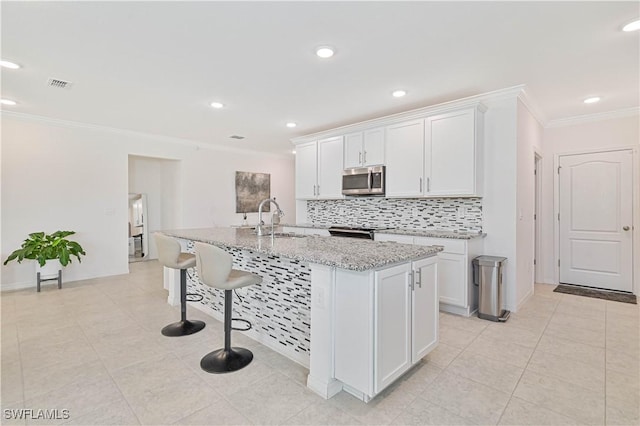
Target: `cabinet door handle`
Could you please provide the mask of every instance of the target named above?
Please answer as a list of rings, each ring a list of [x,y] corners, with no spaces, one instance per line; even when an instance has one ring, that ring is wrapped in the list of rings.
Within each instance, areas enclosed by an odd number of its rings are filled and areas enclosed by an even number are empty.
[[[423,188],[422,189],[423,184],[422,186],[423,182],[423,178],[421,177],[419,180],[419,192],[422,192]]]
[[[421,280],[421,271],[422,270],[418,269],[415,272],[416,279],[416,283],[420,289],[421,287],[422,289]]]
[[[363,163],[366,163],[367,159],[366,161],[366,156],[367,152],[365,150],[364,152],[363,159]]]
[[[414,272],[412,269],[409,273],[409,287],[411,290],[412,292],[414,289]]]
[[[313,195],[316,196],[316,185],[313,185]]]
[[[362,159],[362,152],[359,152],[359,164],[363,165],[361,164],[363,164]]]
[[[427,192],[430,192],[430,179],[431,178],[427,177]]]
[[[624,225],[623,230],[626,231],[630,230],[630,227],[629,226],[625,226]]]
[[[315,195],[320,196],[320,187],[321,186],[317,185],[317,194]]]

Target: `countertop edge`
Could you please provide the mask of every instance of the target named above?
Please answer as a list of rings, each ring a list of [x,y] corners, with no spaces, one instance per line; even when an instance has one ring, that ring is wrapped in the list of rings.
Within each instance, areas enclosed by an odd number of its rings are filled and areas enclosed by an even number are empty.
[[[186,235],[188,231],[192,232],[195,230],[163,230],[157,232],[176,238],[189,241],[196,241],[210,244],[226,248],[246,250],[248,251],[265,255],[273,255],[295,260],[359,272],[374,270],[393,266],[394,265],[419,260],[437,255],[443,248],[437,247],[425,246],[420,249],[421,253],[401,259],[391,259],[372,263],[352,264],[345,264],[333,261],[302,255],[275,250],[270,247],[258,247],[237,243],[233,243],[219,239]],[[309,236],[303,238],[333,238],[331,237]],[[266,241],[270,240],[270,237],[262,237]]]

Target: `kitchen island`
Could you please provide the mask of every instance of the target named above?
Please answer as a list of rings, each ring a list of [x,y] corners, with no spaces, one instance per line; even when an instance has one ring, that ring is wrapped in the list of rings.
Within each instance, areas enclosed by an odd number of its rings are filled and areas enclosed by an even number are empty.
[[[239,290],[240,298],[234,298],[234,316],[249,320],[254,325],[247,335],[309,368],[308,387],[327,399],[344,389],[367,402],[438,345],[437,254],[440,248],[334,237],[298,236],[291,234],[258,237],[251,229],[231,228],[198,229],[163,231],[167,235],[178,238],[186,251],[193,252],[194,241],[213,244],[227,251],[233,256],[234,268],[253,272],[263,277],[263,283]],[[196,271],[188,278],[188,292],[202,295],[204,300],[190,305],[222,320],[223,293],[200,283]],[[178,276],[173,270],[165,269],[165,285],[169,291],[169,302],[177,305],[179,293]]]

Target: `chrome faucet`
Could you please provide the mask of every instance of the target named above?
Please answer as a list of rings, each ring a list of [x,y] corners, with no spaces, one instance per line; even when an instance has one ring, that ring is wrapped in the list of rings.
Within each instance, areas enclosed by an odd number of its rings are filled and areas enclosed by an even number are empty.
[[[261,201],[258,208],[258,224],[256,227],[256,232],[259,237],[265,235],[264,228],[264,222],[262,219],[262,212],[263,206],[267,203],[273,203],[276,207],[277,211],[280,216],[284,216],[284,212],[280,208],[277,202],[273,199],[268,198]],[[271,219],[271,235],[273,235],[273,229],[274,231],[273,222],[273,213]]]

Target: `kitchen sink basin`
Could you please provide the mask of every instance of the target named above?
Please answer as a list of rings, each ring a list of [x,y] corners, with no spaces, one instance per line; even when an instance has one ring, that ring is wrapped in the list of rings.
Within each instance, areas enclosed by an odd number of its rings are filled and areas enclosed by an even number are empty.
[[[290,232],[275,232],[274,235],[275,238],[302,238],[306,236],[302,234],[298,234]]]

